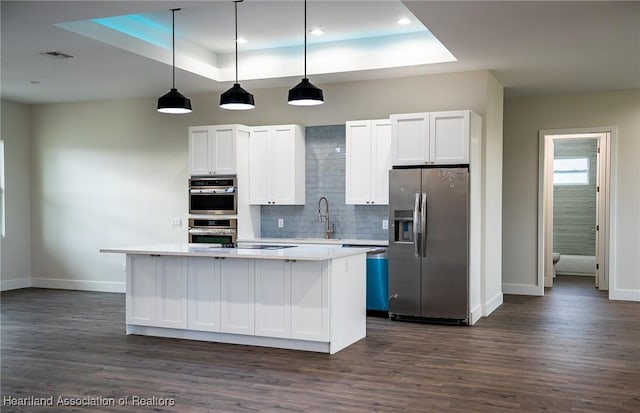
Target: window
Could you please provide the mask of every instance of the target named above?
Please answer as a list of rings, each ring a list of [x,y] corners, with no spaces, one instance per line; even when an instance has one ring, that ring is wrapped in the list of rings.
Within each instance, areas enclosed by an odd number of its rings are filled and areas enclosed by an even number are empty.
[[[554,185],[584,185],[589,184],[589,159],[585,157],[579,158],[568,158],[554,159],[554,169],[553,173],[554,175],[553,179]]]

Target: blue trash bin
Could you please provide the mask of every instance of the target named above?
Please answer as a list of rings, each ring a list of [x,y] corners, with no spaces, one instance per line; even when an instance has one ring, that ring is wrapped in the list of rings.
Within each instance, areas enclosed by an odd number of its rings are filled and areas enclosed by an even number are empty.
[[[367,255],[367,268],[366,272],[367,280],[367,293],[366,306],[367,310],[378,311],[388,311],[388,257],[386,249],[377,249],[370,251]]]

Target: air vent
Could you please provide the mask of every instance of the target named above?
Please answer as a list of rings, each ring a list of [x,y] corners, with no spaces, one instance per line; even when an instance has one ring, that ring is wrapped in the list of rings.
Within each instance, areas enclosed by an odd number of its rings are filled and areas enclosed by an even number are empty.
[[[76,57],[59,51],[51,51],[49,52],[43,52],[39,54],[47,56],[54,58],[61,59],[70,59]]]

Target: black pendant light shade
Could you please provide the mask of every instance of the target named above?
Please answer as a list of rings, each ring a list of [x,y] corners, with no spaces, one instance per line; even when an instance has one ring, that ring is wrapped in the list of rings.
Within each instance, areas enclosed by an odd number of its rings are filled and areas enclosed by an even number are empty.
[[[309,106],[324,104],[323,94],[322,90],[311,83],[308,78],[304,77],[301,82],[289,90],[288,95],[288,103],[292,105],[303,106]]]
[[[288,103],[292,105],[301,106],[310,106],[319,105],[324,103],[323,91],[311,83],[307,77],[307,2],[305,0],[304,5],[304,34],[305,32],[304,41],[304,76],[300,83],[288,91]]]
[[[157,108],[158,112],[164,113],[175,114],[179,114],[190,113],[192,110],[190,99],[187,98],[183,95],[176,89],[172,88],[169,92],[158,99]]]
[[[171,90],[167,93],[159,98],[157,104],[157,111],[162,113],[175,114],[183,114],[192,112],[192,109],[190,100],[180,93],[175,87],[175,11],[181,10],[179,9],[171,9],[172,13],[172,54],[173,58],[172,63],[172,73],[173,81]]]
[[[255,103],[253,95],[246,90],[242,88],[238,82],[238,45],[237,38],[238,40],[237,7],[238,3],[244,0],[234,0],[235,12],[235,36],[234,40],[235,44],[235,81],[234,85],[220,96],[220,108],[228,110],[246,110],[255,108]]]
[[[221,94],[220,101],[220,107],[224,109],[233,110],[247,110],[255,107],[255,103],[253,95],[244,89],[237,83],[235,83],[232,88]]]

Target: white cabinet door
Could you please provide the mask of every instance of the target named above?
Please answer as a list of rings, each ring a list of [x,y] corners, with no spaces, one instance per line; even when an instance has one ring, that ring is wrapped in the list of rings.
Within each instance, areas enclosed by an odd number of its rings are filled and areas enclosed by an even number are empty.
[[[254,319],[255,303],[254,284],[255,280],[254,267],[254,260],[248,259],[221,259],[220,263],[221,291],[221,331],[227,333],[253,335],[255,330]]]
[[[319,341],[328,341],[329,334],[328,305],[328,275],[326,262],[318,261],[299,261],[292,262],[291,295],[291,308],[292,338],[297,339]]]
[[[429,113],[415,113],[411,114],[405,114],[391,115],[392,129],[392,159],[393,165],[415,165],[424,164],[429,161]]]
[[[210,147],[212,151],[210,154],[210,158],[212,162],[213,175],[231,175],[236,174],[236,130],[237,126],[233,125],[224,125],[222,126],[217,126],[213,128],[213,143]]]
[[[469,163],[470,111],[449,111],[447,112],[432,112],[430,115],[430,157],[431,163],[438,164],[465,164]]]
[[[271,167],[271,203],[280,205],[295,204],[295,160],[295,155],[295,130],[290,126],[277,126],[272,128],[271,135],[270,149]]]
[[[345,198],[346,204],[359,204],[364,205],[379,204],[384,205],[388,204],[388,172],[391,167],[391,121],[386,119],[378,120],[352,121],[346,122],[346,162],[345,185]]]
[[[389,201],[388,190],[389,192],[389,171],[392,167],[391,156],[391,120],[373,120],[371,123],[371,143],[372,147],[371,152],[372,162],[371,177],[372,175],[371,188],[371,204],[388,205]]]
[[[187,287],[188,283],[187,276],[187,261],[186,257],[174,257],[162,256],[156,258],[156,275],[157,289],[156,312],[157,318],[155,325],[161,327],[187,329]]]
[[[210,158],[210,155],[213,150],[209,145],[212,143],[210,127],[204,126],[202,127],[193,127],[189,128],[189,165],[190,175],[211,175],[212,173]]]
[[[250,171],[250,178],[249,182],[250,188],[250,203],[257,205],[267,205],[270,201],[271,188],[270,165],[270,129],[267,127],[256,128],[251,129],[249,150],[250,152],[250,161],[249,165]]]
[[[159,257],[147,255],[128,255],[127,272],[126,315],[127,324],[184,329],[187,327],[187,281],[186,258],[182,257]]]
[[[220,260],[218,259],[203,257],[188,257],[188,329],[193,330],[220,332]]]
[[[156,265],[155,258],[148,255],[127,255],[126,310],[126,323],[135,325],[150,326],[154,326],[154,307],[156,299]]]
[[[255,287],[256,300],[255,315],[255,334],[261,336],[291,338],[291,263],[284,260],[256,260]]]
[[[346,122],[346,147],[345,180],[345,204],[369,204],[372,198],[371,193],[372,180],[376,178],[372,176],[372,128],[371,121],[363,120],[365,121],[350,121]]]
[[[252,128],[250,136],[250,203],[254,205],[282,205],[305,204],[305,150],[304,135],[301,125],[272,125]]]
[[[206,175],[231,175],[236,174],[236,138],[238,131],[239,125],[214,125],[212,126],[198,126],[189,128],[189,170],[191,176]]]

